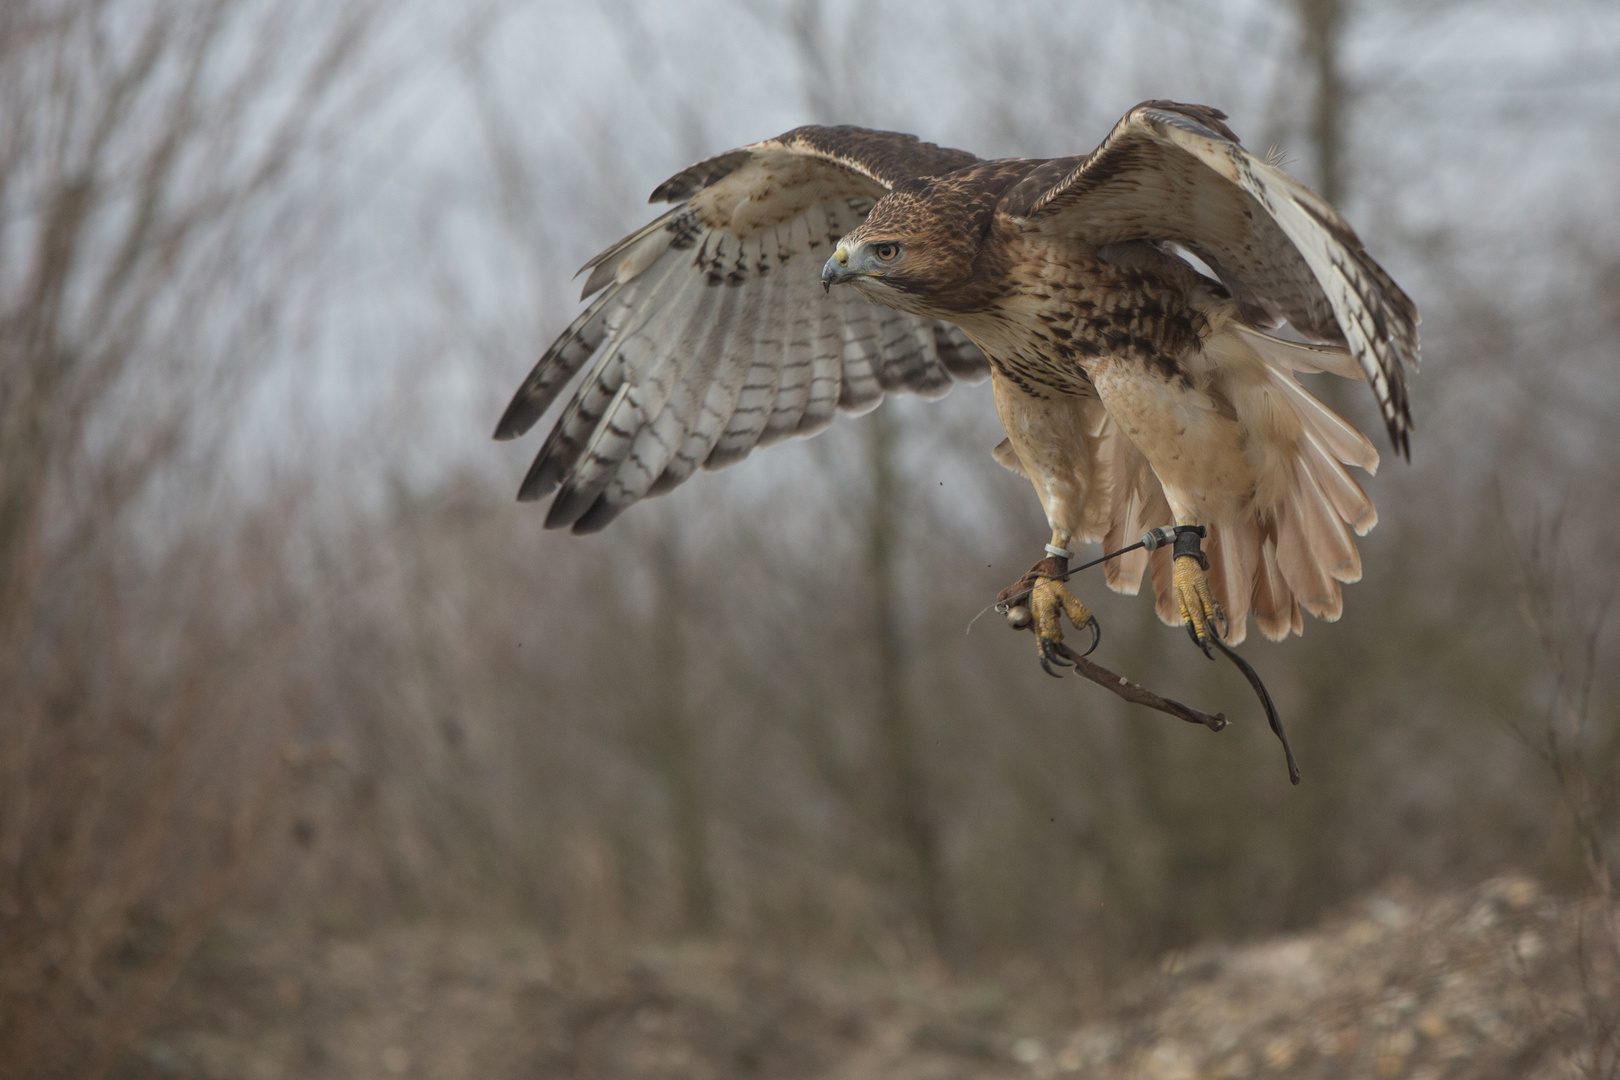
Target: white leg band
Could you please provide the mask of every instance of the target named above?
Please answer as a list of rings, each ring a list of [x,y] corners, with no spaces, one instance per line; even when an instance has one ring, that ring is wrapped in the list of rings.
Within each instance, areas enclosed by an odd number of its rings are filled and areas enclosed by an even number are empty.
[[[1049,543],[1045,545],[1045,551],[1050,555],[1061,558],[1068,559],[1073,558],[1075,553],[1073,551],[1057,547]]]

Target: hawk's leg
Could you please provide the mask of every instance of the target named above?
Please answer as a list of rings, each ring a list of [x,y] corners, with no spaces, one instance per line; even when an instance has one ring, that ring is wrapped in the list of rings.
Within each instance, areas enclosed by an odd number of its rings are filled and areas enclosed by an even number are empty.
[[[1033,628],[1042,665],[1049,674],[1057,674],[1052,665],[1073,666],[1062,658],[1061,616],[1066,615],[1074,625],[1093,630],[1092,650],[1100,636],[1095,618],[1061,580],[1067,572],[1072,538],[1099,538],[1107,529],[1107,499],[1092,499],[1097,474],[1096,433],[1103,417],[1100,404],[1078,372],[1072,386],[1037,390],[1021,378],[1012,378],[998,365],[992,365],[992,380],[997,412],[1008,438],[993,451],[1000,463],[1030,480],[1052,531],[1046,557],[997,599],[1014,629]]]
[[[1083,655],[1089,655],[1100,643],[1100,626],[1088,609],[1068,588],[1063,577],[1069,568],[1067,556],[1050,555],[1037,563],[1014,585],[1003,591],[998,601],[1005,605],[1010,626],[1016,630],[1033,626],[1041,665],[1048,674],[1059,677],[1052,665],[1073,666],[1056,650],[1063,640],[1060,617],[1066,614],[1072,624],[1092,630],[1092,642]]]
[[[1207,577],[1208,558],[1201,550],[1201,540],[1206,534],[1205,527],[1181,522],[1176,526],[1173,553],[1173,585],[1180,609],[1181,616],[1190,636],[1206,655],[1210,655],[1209,640],[1212,635],[1224,637],[1228,628],[1226,615],[1214,596]]]

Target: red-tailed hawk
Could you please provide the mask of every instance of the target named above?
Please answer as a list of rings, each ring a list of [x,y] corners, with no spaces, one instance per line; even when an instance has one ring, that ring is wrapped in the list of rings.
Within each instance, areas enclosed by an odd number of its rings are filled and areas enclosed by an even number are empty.
[[[1216,109],[1156,101],[1133,108],[1088,156],[987,161],[905,135],[848,127],[807,127],[697,163],[656,188],[651,199],[675,208],[590,261],[584,295],[596,297],[549,349],[518,391],[494,434],[503,440],[525,433],[581,370],[588,367],[521,486],[521,500],[554,496],[545,525],[593,532],[637,500],[672,489],[699,467],[720,468],[773,441],[824,429],[837,410],[864,413],[893,391],[933,397],[989,373],[1006,438],[994,455],[1033,483],[1052,530],[1030,605],[1043,663],[1054,660],[1061,611],[1077,624],[1095,621],[1059,579],[1076,541],[1120,548],[1151,527],[1175,527],[1175,544],[1133,552],[1106,565],[1109,586],[1133,594],[1150,566],[1161,619],[1237,644],[1251,615],[1272,640],[1303,631],[1302,610],[1330,620],[1342,613],[1341,583],[1359,580],[1358,536],[1376,523],[1375,507],[1345,466],[1375,471],[1379,457],[1369,440],[1302,388],[1296,372],[1324,372],[1369,382],[1396,448],[1406,454],[1411,425],[1403,370],[1418,363],[1417,311],[1333,208],[1277,167],[1246,152]],[[1284,322],[1301,341],[1276,336]]]

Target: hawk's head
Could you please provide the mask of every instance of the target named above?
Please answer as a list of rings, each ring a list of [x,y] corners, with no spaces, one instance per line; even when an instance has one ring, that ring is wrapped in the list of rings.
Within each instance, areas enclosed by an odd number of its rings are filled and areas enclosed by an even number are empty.
[[[873,206],[864,223],[842,238],[823,269],[822,282],[828,290],[835,284],[852,284],[869,299],[916,314],[940,318],[960,309],[964,288],[974,276],[1004,184],[976,175],[977,169],[945,177],[910,180],[899,185]]]

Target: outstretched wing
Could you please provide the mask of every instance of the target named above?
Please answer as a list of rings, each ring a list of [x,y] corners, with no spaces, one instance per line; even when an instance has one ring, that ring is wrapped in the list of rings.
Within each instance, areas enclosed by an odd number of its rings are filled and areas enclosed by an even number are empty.
[[[651,201],[674,202],[676,207],[590,261],[584,296],[595,298],[550,347],[517,392],[494,434],[501,440],[524,434],[582,369],[589,368],[545,441],[519,492],[519,499],[536,500],[556,492],[545,525],[597,531],[638,499],[671,489],[701,466],[714,470],[742,459],[756,446],[825,429],[837,410],[865,413],[893,391],[938,398],[956,381],[978,380],[989,374],[985,358],[952,326],[874,305],[847,289],[826,296],[818,281],[822,263],[837,240],[860,224],[875,201],[902,179],[947,173],[977,160],[972,155],[923,143],[911,136],[853,128],[808,127],[701,162],[656,188]]]
[[[1224,123],[1224,114],[1206,107],[1151,100],[1130,111],[1091,155],[1047,162],[1009,191],[1001,208],[1031,225],[1080,236],[1096,245],[1143,239],[1179,243],[1205,261],[1244,308],[1290,324],[1300,333],[1317,341],[1347,345],[1374,391],[1394,446],[1408,457],[1411,420],[1403,372],[1419,362],[1416,306],[1365,250],[1356,234],[1331,206],[1292,177],[1246,151]]]

